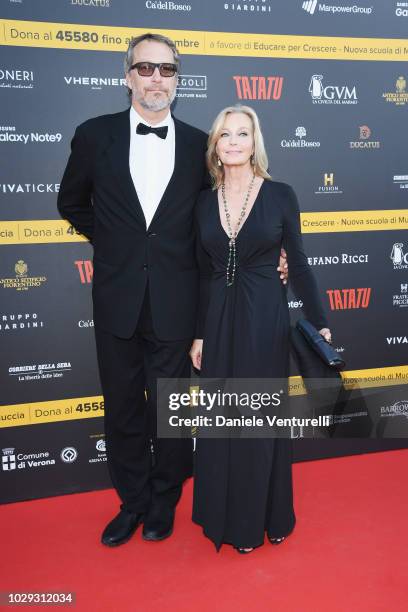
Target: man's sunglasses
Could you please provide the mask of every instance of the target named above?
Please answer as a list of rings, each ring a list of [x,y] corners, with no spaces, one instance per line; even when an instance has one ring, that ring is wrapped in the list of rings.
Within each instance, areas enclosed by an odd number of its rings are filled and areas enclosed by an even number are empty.
[[[129,71],[136,69],[139,75],[143,77],[148,77],[152,76],[156,68],[158,68],[159,72],[162,77],[173,77],[177,72],[177,68],[176,64],[170,63],[161,63],[143,62],[139,62],[134,64],[130,67]]]

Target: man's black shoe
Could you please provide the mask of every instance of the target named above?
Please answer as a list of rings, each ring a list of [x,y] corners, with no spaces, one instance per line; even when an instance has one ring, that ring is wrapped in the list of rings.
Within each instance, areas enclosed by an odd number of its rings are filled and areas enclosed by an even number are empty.
[[[143,519],[143,514],[139,513],[131,513],[124,510],[121,510],[117,516],[107,525],[102,535],[101,541],[104,545],[112,547],[126,543],[132,536]]]
[[[163,509],[150,511],[145,519],[143,529],[143,539],[149,541],[160,541],[165,539],[171,535],[173,531],[175,512],[174,508],[167,508]]]

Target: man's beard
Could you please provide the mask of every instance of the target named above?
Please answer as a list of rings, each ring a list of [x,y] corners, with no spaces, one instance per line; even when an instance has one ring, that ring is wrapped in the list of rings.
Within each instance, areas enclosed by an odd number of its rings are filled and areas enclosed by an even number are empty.
[[[140,91],[134,89],[133,93],[135,100],[146,110],[157,112],[165,109],[170,107],[176,96],[176,89],[175,87],[171,95],[165,92],[166,96],[165,98],[159,97],[148,102]]]

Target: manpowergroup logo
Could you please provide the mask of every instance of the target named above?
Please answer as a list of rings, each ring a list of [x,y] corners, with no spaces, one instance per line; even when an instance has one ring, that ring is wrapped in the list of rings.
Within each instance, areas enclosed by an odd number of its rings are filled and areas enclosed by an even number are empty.
[[[302,2],[302,9],[310,15],[314,15],[316,11],[319,13],[335,15],[335,14],[348,15],[346,14],[355,15],[363,15],[368,16],[373,13],[373,6],[361,6],[356,4],[350,5],[336,5],[321,3],[316,0],[307,0]]]
[[[179,75],[178,80],[176,96],[178,98],[207,98],[207,75]]]
[[[393,264],[394,270],[408,269],[408,250],[406,253],[404,247],[404,243],[399,242],[393,244],[390,255],[390,260],[391,258]]]
[[[45,132],[39,133],[41,132],[17,132],[16,127],[14,126],[0,126],[0,143],[18,143],[25,144],[31,143],[35,144],[40,143],[48,143],[61,142],[62,138],[62,134],[58,132],[54,133]]]
[[[34,71],[30,70],[9,68],[0,68],[0,87],[4,88],[21,89],[32,89],[34,86]]]
[[[370,302],[371,296],[371,288],[348,288],[346,289],[328,289],[326,293],[329,299],[330,310],[343,310],[367,308]]]
[[[399,75],[395,82],[395,91],[389,92],[384,92],[381,97],[388,103],[394,104],[397,106],[405,106],[408,102],[408,93],[406,90],[407,86],[407,82],[405,76]]]
[[[327,172],[323,174],[323,182],[314,193],[317,194],[341,194],[344,192],[340,188],[335,181],[335,176],[334,172]]]
[[[282,139],[280,144],[282,148],[301,149],[315,149],[320,148],[320,141],[315,141],[304,138],[308,135],[307,134],[306,128],[302,126],[298,126],[296,129],[294,134],[297,138],[286,139]]]
[[[265,13],[270,13],[272,9],[273,0],[240,0],[242,1],[230,2],[222,2],[224,10],[227,11],[246,14]]]
[[[32,329],[39,329],[44,327],[44,321],[41,320],[36,312],[26,312],[24,313],[16,313],[0,314],[0,332],[20,332]]]
[[[313,104],[322,104],[345,105],[357,104],[358,100],[356,86],[342,85],[326,85],[323,81],[325,75],[319,74],[314,74],[311,78],[308,90],[311,96]]]
[[[7,289],[14,289],[18,291],[26,291],[33,288],[41,287],[48,279],[44,276],[28,276],[28,265],[24,260],[20,259],[16,263],[14,267],[15,276],[7,278],[0,278],[0,287]]]
[[[72,371],[71,363],[67,361],[49,363],[41,364],[19,365],[11,366],[8,369],[9,376],[16,378],[18,382],[23,382],[36,380],[55,379],[62,378],[67,373]]]
[[[66,85],[72,87],[88,87],[94,90],[101,90],[105,87],[126,87],[126,79],[117,77],[97,76],[78,76],[72,75],[66,76],[66,74],[63,78]]]
[[[281,99],[284,76],[256,76],[236,75],[232,77],[235,83],[236,89],[236,96],[240,99],[277,101]]]
[[[408,2],[397,2],[396,5],[395,11],[395,15],[398,17],[408,17]]]
[[[379,149],[381,145],[380,141],[376,141],[371,139],[372,130],[367,125],[363,125],[359,127],[359,140],[355,141],[350,141],[349,145],[351,149],[365,150],[370,149]]]

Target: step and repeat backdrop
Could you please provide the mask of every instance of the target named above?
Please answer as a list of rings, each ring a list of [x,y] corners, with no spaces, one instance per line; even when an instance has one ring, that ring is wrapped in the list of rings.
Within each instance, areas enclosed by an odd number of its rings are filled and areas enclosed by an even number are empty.
[[[0,503],[109,486],[103,428],[103,405],[96,364],[91,297],[92,247],[59,217],[55,203],[75,126],[92,116],[124,110],[128,105],[123,75],[123,57],[129,38],[147,31],[162,32],[176,41],[183,58],[174,115],[206,131],[221,108],[236,103],[250,104],[261,117],[273,178],[292,184],[299,197],[306,250],[328,312],[335,346],[347,363],[344,379],[359,380],[363,387],[376,390],[378,416],[383,426],[364,433],[371,439],[362,439],[357,425],[361,410],[347,415],[347,440],[295,440],[295,456],[300,459],[408,446],[403,431],[391,425],[408,419],[408,332],[408,154],[408,2],[369,0],[319,2],[295,0],[174,0],[3,0],[1,17],[0,222]],[[302,302],[289,292],[288,299],[293,321],[301,315]],[[301,429],[292,435],[302,439]]]

